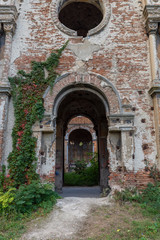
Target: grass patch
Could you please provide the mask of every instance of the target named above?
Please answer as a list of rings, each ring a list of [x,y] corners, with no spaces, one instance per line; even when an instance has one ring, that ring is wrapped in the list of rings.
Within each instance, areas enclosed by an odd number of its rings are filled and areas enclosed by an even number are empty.
[[[97,208],[91,212],[90,216],[87,219],[84,225],[82,230],[78,234],[78,236],[74,239],[77,240],[120,240],[118,239],[125,240],[160,240],[159,228],[160,230],[160,225],[156,223],[152,217],[147,217],[142,214],[140,206],[133,206],[132,202],[131,204],[126,203],[123,205],[117,203],[111,206],[105,206]],[[130,209],[129,213],[127,208],[125,206],[128,205]]]
[[[117,192],[115,195],[116,202],[112,205],[108,206],[103,206],[92,210],[91,214],[87,219],[84,225],[82,230],[78,233],[78,237],[74,239],[83,240],[131,240],[160,240],[160,186],[157,182],[157,185],[149,184],[145,190],[140,193],[135,189],[131,190],[127,189],[121,192]]]
[[[35,212],[33,212],[29,214],[16,214],[18,213],[2,216],[0,216],[0,240],[18,240],[26,231],[28,227],[28,224],[33,220],[38,218],[39,219],[46,217],[46,214],[50,212],[53,208],[53,205],[48,205],[48,206],[44,208],[40,208]]]

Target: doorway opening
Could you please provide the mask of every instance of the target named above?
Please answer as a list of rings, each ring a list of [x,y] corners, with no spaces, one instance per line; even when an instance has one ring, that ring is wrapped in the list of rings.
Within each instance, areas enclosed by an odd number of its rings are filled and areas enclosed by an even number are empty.
[[[91,186],[98,185],[99,181],[99,170],[97,154],[97,140],[96,133],[94,129],[94,126],[91,120],[86,117],[82,116],[77,116],[70,120],[68,124],[65,136],[64,143],[64,153],[65,151],[64,160],[64,186]]]
[[[97,144],[97,155],[98,161],[99,177],[98,182],[102,190],[109,187],[108,186],[109,167],[108,160],[107,142],[108,128],[108,124],[106,116],[106,109],[107,101],[99,93],[94,90],[88,88],[87,85],[82,87],[74,87],[61,93],[59,99],[56,104],[57,106],[56,133],[56,163],[55,170],[56,168],[55,185],[57,190],[61,191],[64,184],[64,173],[71,170],[70,166],[66,167],[65,159],[69,156],[66,150],[66,143],[65,141],[68,129],[68,128],[73,122],[76,119],[84,117],[90,121],[92,125],[96,138]],[[93,138],[90,132],[86,129],[74,129],[68,136],[69,143],[72,150],[72,158],[70,154],[71,160],[75,156],[79,155],[79,159],[82,159],[85,155],[85,151],[81,151],[78,155],[78,149],[82,148],[82,147],[85,142],[85,146],[92,148],[92,154],[93,152]]]

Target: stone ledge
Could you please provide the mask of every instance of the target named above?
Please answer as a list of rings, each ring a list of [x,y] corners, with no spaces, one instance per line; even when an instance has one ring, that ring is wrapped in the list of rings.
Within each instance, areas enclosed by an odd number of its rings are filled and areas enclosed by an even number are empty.
[[[0,94],[3,93],[1,94],[5,94],[9,96],[11,95],[10,88],[11,87],[6,87],[8,86],[4,87],[6,86],[0,86]]]
[[[151,22],[160,22],[160,4],[158,5],[146,5],[143,12],[145,19],[150,21]]]
[[[158,86],[152,86],[149,90],[148,92],[150,95],[152,97],[157,94],[160,94],[160,85],[156,85]]]
[[[18,16],[17,8],[14,6],[10,6],[0,5],[0,23],[11,23],[15,24],[16,20]]]
[[[118,114],[110,115],[109,118],[110,125],[109,130],[110,132],[117,131],[123,131],[121,130],[126,129],[126,131],[130,131],[133,130],[134,126],[134,114],[127,113],[125,114]]]

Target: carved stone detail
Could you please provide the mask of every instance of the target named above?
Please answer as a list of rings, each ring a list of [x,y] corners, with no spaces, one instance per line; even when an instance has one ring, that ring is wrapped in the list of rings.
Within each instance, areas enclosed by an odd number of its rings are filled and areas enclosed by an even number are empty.
[[[6,23],[2,26],[4,27],[4,31],[7,32],[12,32],[13,33],[15,29],[15,24],[11,23]]]
[[[160,23],[160,5],[146,5],[143,12],[146,22],[146,25],[147,33],[152,33],[152,34],[157,32],[158,26],[159,21]]]
[[[146,25],[147,33],[150,34],[156,34],[158,29],[158,23],[156,22],[147,22]]]
[[[2,24],[3,22],[4,27],[4,31],[8,32],[12,32],[13,33],[15,29],[17,16],[18,16],[17,10],[15,6],[0,6],[0,24]]]

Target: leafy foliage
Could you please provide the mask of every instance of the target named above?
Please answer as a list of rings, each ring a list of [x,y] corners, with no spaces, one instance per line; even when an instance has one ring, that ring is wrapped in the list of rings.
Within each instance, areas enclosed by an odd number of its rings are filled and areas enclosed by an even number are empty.
[[[87,162],[84,160],[79,161],[81,160],[79,160],[75,162],[75,168],[74,169],[75,173],[79,174],[83,173],[87,166]]]
[[[28,213],[34,210],[37,210],[38,207],[44,207],[44,203],[47,204],[49,204],[53,206],[56,202],[56,199],[59,198],[58,194],[56,193],[52,190],[53,186],[49,184],[42,184],[38,182],[34,182],[29,185],[22,185],[17,191],[14,200],[14,207],[17,212],[24,213]]]
[[[62,52],[66,46],[66,43],[62,48],[52,53],[45,62],[37,62],[33,61],[31,64],[32,69],[30,73],[26,73],[26,72],[22,70],[18,72],[17,76],[10,78],[9,79],[11,85],[13,100],[14,108],[15,122],[12,134],[13,142],[13,149],[8,158],[9,168],[10,181],[11,185],[17,187],[23,184],[30,184],[34,180],[38,179],[38,175],[36,173],[36,162],[37,160],[35,151],[36,143],[36,138],[32,136],[32,126],[37,120],[41,121],[43,117],[44,112],[43,101],[42,97],[44,92],[48,85],[52,87],[57,76],[55,69],[58,65],[60,56]],[[48,72],[48,76],[46,78],[45,74],[46,70]]]
[[[19,187],[19,189],[14,188],[10,189],[4,193],[1,192],[0,199],[0,239],[6,240],[17,239],[24,233],[26,227],[26,223],[27,223],[33,219],[38,218],[36,217],[46,216],[46,212],[47,213],[51,211],[55,203],[57,198],[59,198],[59,195],[53,191],[53,185],[49,184],[43,184],[38,182],[34,182],[29,185],[23,185]]]
[[[21,185],[18,189],[14,188],[10,188],[7,192],[3,193],[4,192],[0,192],[0,214],[10,214],[11,212],[26,214],[36,210],[40,207],[44,208],[48,208],[47,207],[48,204],[50,208],[51,207],[56,203],[56,199],[60,196],[52,190],[53,186],[50,184],[43,184],[36,181],[28,185]]]
[[[147,211],[149,213],[155,215],[160,219],[160,184],[158,181],[157,184],[154,185],[151,183],[148,184],[147,188],[140,193],[135,189],[129,190],[131,189],[126,189],[120,192],[117,191],[115,194],[115,199],[122,202],[126,202],[127,201],[140,203],[141,207]]]
[[[0,172],[0,192],[2,190],[4,185],[6,172],[6,168],[3,164],[2,168],[2,172]]]
[[[75,169],[75,172],[69,172],[64,174],[64,184],[70,186],[91,186],[98,185],[99,175],[98,166],[98,162],[96,154],[90,161],[91,165],[90,167],[86,167],[88,166],[84,164],[84,161],[82,161],[82,164],[79,160],[78,163],[78,164]]]
[[[15,190],[17,189],[14,188],[10,188],[7,192],[3,193],[4,192],[0,192],[0,212],[6,211],[6,210],[8,211],[10,207],[13,203],[15,194]]]

